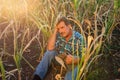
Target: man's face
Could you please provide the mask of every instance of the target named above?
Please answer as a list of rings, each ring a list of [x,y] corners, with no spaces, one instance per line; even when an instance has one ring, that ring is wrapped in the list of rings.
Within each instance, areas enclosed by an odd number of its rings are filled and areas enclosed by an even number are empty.
[[[70,25],[64,25],[66,24],[62,21],[57,25],[58,31],[59,32],[61,36],[65,38],[69,36],[70,30]]]

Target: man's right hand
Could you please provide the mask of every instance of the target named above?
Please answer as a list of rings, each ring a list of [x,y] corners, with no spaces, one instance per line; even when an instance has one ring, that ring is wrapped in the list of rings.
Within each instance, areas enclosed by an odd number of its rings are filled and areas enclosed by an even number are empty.
[[[56,25],[55,27],[54,32],[56,35],[58,33],[58,29]]]

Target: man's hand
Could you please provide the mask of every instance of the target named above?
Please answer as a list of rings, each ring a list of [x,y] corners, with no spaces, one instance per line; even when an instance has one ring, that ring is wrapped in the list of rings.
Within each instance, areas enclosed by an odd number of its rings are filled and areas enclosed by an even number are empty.
[[[69,54],[69,55],[66,56],[65,63],[69,65],[72,64],[73,60],[74,62],[74,64],[78,64],[80,60],[80,58],[78,57],[73,56]]]
[[[67,55],[66,58],[65,62],[67,62],[65,63],[69,65],[70,63],[71,65],[74,58],[72,55]]]
[[[55,26],[54,31],[55,34],[57,34],[58,30],[57,26]]]

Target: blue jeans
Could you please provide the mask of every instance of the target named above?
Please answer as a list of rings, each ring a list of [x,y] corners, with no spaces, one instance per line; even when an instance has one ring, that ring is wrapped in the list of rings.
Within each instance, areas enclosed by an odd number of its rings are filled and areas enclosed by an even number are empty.
[[[54,58],[57,54],[57,52],[55,51],[46,51],[42,59],[36,69],[34,75],[38,75],[41,79],[44,79],[45,76],[51,63],[52,59],[54,59]],[[65,80],[72,80],[72,71],[68,71],[65,76]],[[77,68],[75,68],[74,71],[74,80],[75,80],[77,73]]]

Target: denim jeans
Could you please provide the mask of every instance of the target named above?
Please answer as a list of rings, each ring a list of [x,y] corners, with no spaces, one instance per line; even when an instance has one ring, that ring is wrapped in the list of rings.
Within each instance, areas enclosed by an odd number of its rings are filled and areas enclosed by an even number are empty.
[[[54,59],[57,54],[57,52],[55,51],[49,51],[47,50],[44,55],[38,66],[37,65],[36,69],[34,73],[34,75],[38,75],[41,79],[44,79],[45,76],[51,63],[52,59]],[[65,76],[65,80],[72,80],[72,71],[68,71]],[[77,68],[75,68],[74,71],[74,80],[75,80],[77,73]]]

